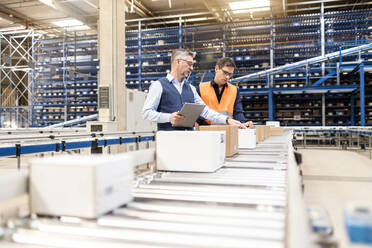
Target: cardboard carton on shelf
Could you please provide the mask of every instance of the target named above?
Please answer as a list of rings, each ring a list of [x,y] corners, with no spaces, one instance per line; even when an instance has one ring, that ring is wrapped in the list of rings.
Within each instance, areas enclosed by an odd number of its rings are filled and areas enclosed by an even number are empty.
[[[230,157],[238,153],[238,149],[239,145],[238,140],[238,127],[229,125],[207,125],[203,126],[199,126],[199,130],[202,131],[225,131],[226,133],[226,157]]]

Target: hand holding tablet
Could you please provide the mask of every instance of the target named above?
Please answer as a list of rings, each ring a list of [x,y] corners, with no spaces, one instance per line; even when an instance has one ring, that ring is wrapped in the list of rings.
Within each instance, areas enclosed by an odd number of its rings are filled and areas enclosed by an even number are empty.
[[[205,106],[204,105],[189,103],[185,103],[182,108],[179,112],[178,114],[184,116],[185,118],[185,120],[178,123],[173,126],[182,127],[193,127],[195,122],[198,118],[202,112]]]

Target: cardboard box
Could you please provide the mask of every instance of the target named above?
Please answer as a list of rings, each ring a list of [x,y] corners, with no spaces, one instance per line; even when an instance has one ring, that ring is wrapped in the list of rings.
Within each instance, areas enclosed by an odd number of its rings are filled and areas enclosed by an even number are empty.
[[[271,133],[270,135],[271,127],[269,126],[264,126],[264,139],[268,139],[266,138],[270,137]]]
[[[175,171],[206,172],[214,172],[222,166],[225,158],[225,132],[221,131],[210,132],[192,131],[158,131],[156,135],[156,161],[158,170]]]
[[[270,129],[270,135],[273,136],[282,136],[283,134],[283,127],[275,127],[271,126]]]
[[[239,142],[239,149],[242,148],[252,149],[256,148],[256,129],[240,129],[238,130],[239,138],[238,136]]]
[[[33,160],[30,163],[30,183],[31,211],[37,214],[57,216],[72,216],[84,218],[95,218],[112,210],[132,200],[133,166],[133,156],[100,155],[80,156],[63,155]]]
[[[237,126],[225,125],[207,125],[203,126],[199,126],[199,130],[202,131],[225,131],[226,133],[226,157],[230,157],[238,153],[239,144],[238,139],[238,128]]]
[[[260,125],[255,125],[256,131],[256,138],[257,142],[260,142],[264,140],[265,139],[264,134],[264,127],[266,126]]]

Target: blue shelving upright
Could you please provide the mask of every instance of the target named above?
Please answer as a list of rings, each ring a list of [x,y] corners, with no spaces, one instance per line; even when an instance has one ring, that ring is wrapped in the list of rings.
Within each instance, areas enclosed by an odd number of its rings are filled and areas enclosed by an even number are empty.
[[[195,85],[202,81],[212,80],[216,59],[225,56],[233,58],[237,65],[235,77],[240,76],[322,55],[321,24],[321,14],[309,14],[274,18],[269,18],[240,22],[203,25],[186,25],[181,22],[172,26],[148,28],[140,22],[137,29],[126,31],[126,87],[147,90],[150,84],[170,71],[170,63],[171,51],[178,47],[184,47],[197,52],[196,63],[189,81]],[[313,87],[327,87],[331,90],[325,93],[326,105],[326,125],[360,125],[360,77],[359,58],[363,59],[365,72],[365,125],[372,125],[372,87],[369,69],[372,57],[372,51],[367,51],[362,54],[342,57],[342,61],[336,60],[325,62],[324,67],[320,64],[294,69],[258,79],[238,83],[242,96],[246,118],[261,123],[270,120],[279,120],[285,125],[321,125],[321,116],[322,106],[321,94],[305,91]],[[42,40],[39,55],[41,55],[39,77],[36,86],[39,96],[37,108],[38,125],[48,125],[60,121],[96,111],[96,74],[98,65],[96,48],[97,37],[77,37],[46,40]],[[325,53],[335,52],[348,48],[372,42],[371,32],[369,28],[372,24],[372,9],[363,10],[328,12],[324,14],[325,39],[324,48]],[[359,88],[352,93],[336,91],[349,86]],[[92,111],[81,111],[82,106],[89,106]],[[51,75],[51,65],[57,68],[56,74]],[[70,80],[71,71],[75,71],[73,80]],[[53,114],[59,118],[50,118]],[[59,111],[48,111],[54,108]],[[89,78],[82,76],[88,74]]]

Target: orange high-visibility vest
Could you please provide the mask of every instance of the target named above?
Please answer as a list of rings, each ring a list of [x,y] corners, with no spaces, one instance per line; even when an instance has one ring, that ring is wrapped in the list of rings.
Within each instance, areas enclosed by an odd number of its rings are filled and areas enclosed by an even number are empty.
[[[233,116],[234,106],[237,94],[237,87],[229,83],[225,86],[223,94],[219,103],[214,89],[210,82],[204,82],[199,84],[200,95],[205,104],[210,108],[218,112],[226,111],[230,113],[232,117]]]

